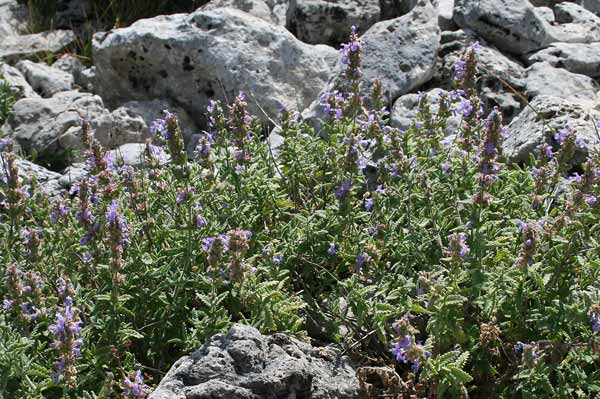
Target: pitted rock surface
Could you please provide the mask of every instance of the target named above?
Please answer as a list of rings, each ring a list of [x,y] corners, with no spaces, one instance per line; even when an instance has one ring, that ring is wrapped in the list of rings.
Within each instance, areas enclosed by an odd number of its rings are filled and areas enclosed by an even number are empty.
[[[358,398],[358,383],[353,369],[345,358],[337,358],[334,352],[320,348],[316,348],[283,334],[263,336],[253,327],[238,324],[233,326],[227,334],[219,334],[211,338],[207,344],[190,356],[182,358],[176,362],[149,399],[297,399],[343,399]]]

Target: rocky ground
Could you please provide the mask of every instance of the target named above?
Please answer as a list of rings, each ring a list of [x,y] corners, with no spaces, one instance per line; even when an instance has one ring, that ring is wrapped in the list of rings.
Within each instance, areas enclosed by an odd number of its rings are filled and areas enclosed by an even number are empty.
[[[570,125],[588,147],[597,141],[590,121],[600,119],[600,0],[557,1],[553,0],[339,0],[214,0],[190,14],[167,15],[141,20],[128,27],[96,33],[92,41],[93,65],[84,65],[75,54],[77,35],[68,29],[29,34],[27,8],[15,0],[0,0],[0,75],[10,84],[17,100],[12,114],[0,131],[14,139],[21,152],[20,170],[29,177],[35,176],[49,193],[68,188],[82,171],[78,150],[82,148],[81,116],[90,121],[101,144],[123,156],[128,163],[137,163],[143,142],[150,137],[149,126],[166,108],[178,114],[189,148],[193,148],[195,138],[205,125],[204,110],[211,99],[231,100],[240,90],[248,94],[252,110],[266,123],[279,112],[281,102],[318,126],[320,94],[334,88],[343,70],[337,50],[354,24],[358,28],[364,46],[363,87],[367,91],[375,79],[381,79],[393,126],[407,129],[416,113],[417,92],[426,92],[432,101],[452,87],[453,66],[467,46],[480,42],[478,57],[480,68],[479,88],[485,108],[500,107],[510,122],[504,153],[514,162],[525,161],[540,143],[553,141],[549,128]],[[254,330],[237,326],[226,336],[219,336],[197,353],[177,363],[153,397],[174,398],[184,390],[188,398],[211,398],[211,391],[227,389],[231,398],[254,398],[266,389],[278,398],[277,389],[297,389],[300,398],[306,381],[336,373],[307,347],[283,337],[264,338]],[[286,362],[285,375],[256,375],[257,380],[247,381],[235,370],[236,356],[243,357],[245,362]],[[352,378],[338,375],[340,392],[329,392],[327,386],[319,397],[346,397],[341,392],[352,392]],[[69,1],[65,0],[63,20],[81,23]],[[215,377],[232,382],[226,387],[211,382]],[[215,358],[215,367],[201,366],[205,358]],[[49,66],[47,54],[63,54]],[[586,147],[578,149],[580,158],[587,152]],[[275,348],[283,356],[272,359]]]

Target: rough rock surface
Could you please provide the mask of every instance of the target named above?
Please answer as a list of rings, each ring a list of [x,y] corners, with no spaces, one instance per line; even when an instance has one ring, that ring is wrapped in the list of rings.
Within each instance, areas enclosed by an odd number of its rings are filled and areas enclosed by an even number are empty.
[[[378,79],[382,82],[385,96],[390,101],[426,83],[434,74],[436,59],[436,53],[439,47],[440,37],[440,30],[437,24],[437,12],[428,0],[420,0],[410,13],[394,19],[380,22],[371,27],[361,38],[364,47],[362,68],[363,76],[363,89],[369,92],[374,80]],[[340,61],[338,70],[342,70]]]
[[[59,92],[71,90],[73,87],[74,82],[73,75],[56,68],[51,67],[43,63],[35,63],[28,60],[24,60],[19,62],[16,66],[23,74],[33,89],[43,97],[50,97]]]
[[[77,57],[70,54],[65,54],[52,64],[52,68],[58,69],[69,74],[73,76],[73,79],[76,84],[80,84],[81,80],[81,73],[85,68],[82,62]]]
[[[45,32],[34,34],[15,36],[9,36],[0,42],[0,61],[15,62],[21,59],[26,59],[38,56],[42,56],[48,53],[53,53],[61,51],[74,43],[76,38],[74,33],[69,30],[54,30],[56,31]]]
[[[17,36],[26,32],[27,26],[27,10],[25,5],[20,3],[15,0],[0,0],[0,38],[4,39],[10,36]]]
[[[379,20],[381,12],[379,2],[375,1],[349,0],[334,1],[328,0],[291,0],[287,13],[286,27],[299,39],[305,42],[313,44],[325,44],[336,46],[346,41],[352,26],[356,26],[359,33],[364,32]]]
[[[543,48],[551,41],[551,34],[552,26],[535,11],[533,6],[528,1],[520,0],[482,0],[478,1],[468,0],[455,0],[454,19],[461,28],[470,28],[502,50],[514,54],[523,54]]]
[[[591,78],[587,76],[572,73],[564,69],[552,67],[549,63],[534,63],[527,71],[526,84],[526,93],[530,98],[540,95],[546,95],[564,98],[581,99],[594,101],[599,88],[597,83]]]
[[[390,116],[390,121],[391,125],[400,129],[405,130],[411,127],[418,114],[419,108],[420,94],[408,94],[398,98],[394,104]],[[427,100],[430,106],[431,111],[435,116],[439,109],[439,100],[441,95],[448,95],[448,92],[442,89],[436,88],[422,94],[427,95]],[[445,132],[447,136],[455,133],[459,126],[461,118],[457,116],[451,116],[447,121]]]
[[[16,100],[27,97],[32,98],[40,97],[39,96],[27,81],[23,75],[18,69],[7,64],[0,63],[0,74],[2,77],[8,84],[11,88],[13,95]]]
[[[553,7],[557,25],[552,27],[553,31],[553,41],[559,42],[580,43],[590,43],[600,41],[600,24],[598,20],[598,16],[577,4],[569,2],[562,2]]]
[[[16,163],[17,165],[19,177],[27,184],[33,180],[35,180],[40,190],[45,193],[51,195],[57,195],[61,190],[61,185],[59,180],[61,175],[34,163],[23,159],[18,158]],[[3,172],[0,172],[1,176]]]
[[[595,78],[600,77],[600,42],[588,44],[570,43],[554,43],[548,48],[542,50],[529,56],[527,61],[530,65],[539,62],[546,62],[555,67],[559,68],[563,68],[573,73],[586,75]]]
[[[200,114],[210,99],[232,99],[242,90],[249,95],[250,109],[258,115],[263,115],[253,101],[255,97],[268,115],[277,115],[282,101],[292,110],[303,109],[316,97],[330,75],[330,67],[327,61],[336,50],[301,43],[282,27],[271,24],[238,10],[225,8],[209,11],[200,10],[190,14],[179,14],[138,21],[130,27],[95,35],[93,47],[96,70],[95,89],[108,103],[121,100],[145,100],[165,97],[174,99],[201,123]]]
[[[593,119],[600,120],[600,110],[595,102],[570,100],[550,96],[538,96],[531,101],[530,106],[524,109],[518,117],[509,124],[509,136],[503,144],[503,152],[509,162],[527,162],[530,154],[535,154],[540,145],[546,142],[558,148],[554,136],[557,131],[568,126],[574,129],[585,144],[584,148],[578,148],[573,160],[574,164],[583,162],[590,146],[595,145],[598,139],[594,131]]]
[[[131,101],[123,104],[118,108],[113,111],[113,114],[120,115],[124,118],[131,117],[141,117],[145,125],[142,130],[147,131],[155,119],[163,118],[165,109],[177,115],[179,124],[186,142],[190,142],[193,135],[199,132],[199,130],[190,116],[185,110],[166,99],[156,99],[149,101]]]
[[[26,98],[15,102],[13,113],[5,125],[3,129],[7,136],[12,137],[26,154],[35,154],[40,162],[53,168],[63,166],[67,159],[66,151],[72,149],[81,149],[81,117],[89,119],[95,131],[95,136],[105,148],[114,148],[119,145],[132,142],[141,142],[147,137],[146,126],[142,118],[107,111],[100,97],[91,94],[74,91],[59,92],[51,98]]]
[[[285,26],[286,20],[286,16],[288,1],[277,3],[267,0],[212,0],[202,7],[203,10],[211,10],[228,7],[238,9],[273,24]]]
[[[354,371],[345,358],[338,359],[333,352],[320,348],[315,348],[283,334],[276,334],[272,336],[262,336],[255,328],[238,324],[233,326],[226,335],[220,334],[215,336],[203,347],[190,356],[179,359],[163,379],[156,390],[150,395],[149,399],[285,399],[300,398],[323,399],[341,399],[358,398],[358,383]]]

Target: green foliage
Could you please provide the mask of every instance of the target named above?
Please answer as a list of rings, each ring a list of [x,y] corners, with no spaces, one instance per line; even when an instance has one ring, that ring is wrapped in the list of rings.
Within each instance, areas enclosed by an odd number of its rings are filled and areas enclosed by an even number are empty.
[[[13,92],[8,82],[0,75],[0,126],[2,126],[8,117],[12,109],[12,107],[15,101]]]

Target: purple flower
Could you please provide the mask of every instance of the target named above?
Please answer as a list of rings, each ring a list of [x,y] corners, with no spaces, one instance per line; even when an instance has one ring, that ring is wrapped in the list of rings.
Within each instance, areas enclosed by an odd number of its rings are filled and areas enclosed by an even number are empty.
[[[597,201],[597,197],[593,195],[588,195],[585,200],[586,202],[589,206],[593,206]]]
[[[196,227],[202,227],[206,226],[206,221],[202,215],[198,214],[197,214],[195,218],[195,221]]]
[[[373,206],[373,199],[371,198],[367,198],[364,205],[365,209],[369,212],[372,210]]]
[[[334,193],[335,198],[338,200],[343,200],[347,194],[350,190],[351,186],[351,180],[347,179],[343,184],[335,188]]]
[[[457,104],[455,113],[459,113],[466,117],[470,116],[473,111],[473,106],[470,100],[463,98],[462,98],[460,103],[458,104]]]
[[[466,60],[460,59],[455,63],[454,68],[454,78],[455,80],[459,80],[463,78],[466,72]]]
[[[3,309],[6,310],[13,306],[14,301],[6,299],[4,299],[3,302]]]
[[[145,398],[148,393],[148,386],[143,383],[143,379],[141,371],[137,370],[133,381],[128,377],[124,377],[123,388],[123,392],[126,396],[136,398]]]
[[[283,260],[283,256],[281,255],[277,255],[272,258],[272,263],[275,264],[280,264]]]
[[[523,350],[525,345],[524,344],[523,342],[519,341],[518,341],[515,345],[514,347],[516,351],[521,351]]]
[[[181,191],[179,191],[176,195],[176,205],[181,205],[185,199],[187,195],[187,191],[185,190]]]
[[[593,332],[600,332],[600,317],[595,313],[594,312],[591,316],[592,328]]]
[[[208,251],[209,251],[212,245],[215,240],[215,237],[207,237],[202,240],[202,246],[203,250]]]
[[[365,252],[361,252],[356,256],[355,269],[356,272],[360,271],[364,265],[364,264],[367,260],[368,256]]]
[[[84,252],[82,255],[82,261],[85,263],[89,263],[91,261],[92,257],[92,255],[88,252]]]
[[[108,222],[111,223],[115,223],[118,216],[118,202],[114,199],[109,206],[108,205],[106,216]]]
[[[381,195],[385,195],[386,193],[386,191],[383,185],[378,185],[376,189],[376,193],[380,194]]]
[[[394,343],[394,347],[391,351],[395,358],[397,362],[406,363],[407,361],[405,355],[405,349],[401,346],[399,342]]]
[[[444,172],[448,177],[450,174],[451,165],[450,163],[446,161],[441,165]]]
[[[336,254],[336,252],[337,252],[335,243],[332,242],[327,250],[327,253],[332,256]]]

